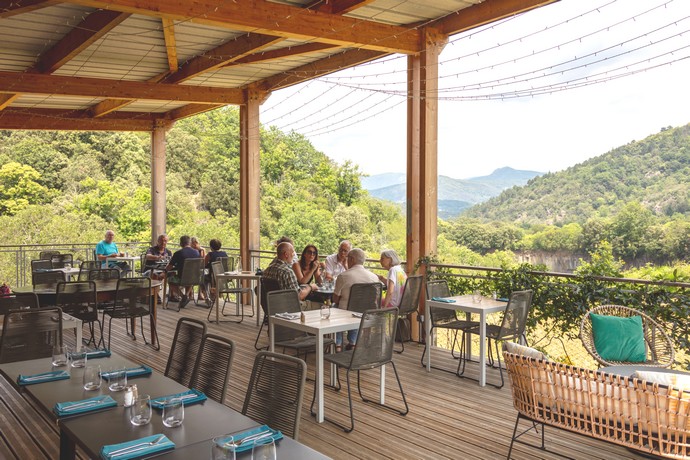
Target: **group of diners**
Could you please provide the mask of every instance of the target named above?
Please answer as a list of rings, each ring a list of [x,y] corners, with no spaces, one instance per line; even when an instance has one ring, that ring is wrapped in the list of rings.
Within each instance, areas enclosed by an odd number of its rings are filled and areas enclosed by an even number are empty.
[[[389,272],[384,276],[375,274],[364,267],[367,255],[361,248],[353,248],[348,240],[341,241],[337,252],[326,257],[324,262],[320,262],[317,247],[312,244],[306,245],[298,260],[292,241],[288,237],[283,237],[277,241],[276,256],[263,272],[263,278],[274,279],[281,290],[296,290],[301,301],[309,299],[311,295],[319,289],[319,285],[326,281],[334,281],[332,300],[335,307],[347,308],[351,289],[354,284],[380,282],[384,284],[385,293],[381,303],[382,308],[399,306],[407,276],[400,264],[400,260],[395,250],[384,250],[380,256],[380,265]],[[356,346],[357,330],[348,331],[348,343],[345,349],[351,349]],[[341,351],[343,346],[343,337],[340,333],[336,340],[336,351]]]

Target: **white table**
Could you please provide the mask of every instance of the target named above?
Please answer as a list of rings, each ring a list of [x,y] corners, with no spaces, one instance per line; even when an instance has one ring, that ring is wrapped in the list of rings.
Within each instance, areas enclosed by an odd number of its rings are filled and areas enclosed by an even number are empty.
[[[133,277],[135,272],[135,262],[141,258],[137,256],[115,256],[113,257],[107,257],[105,260],[106,264],[106,268],[110,268],[109,266],[109,262],[120,262],[124,261],[128,264],[130,268],[129,277]]]
[[[317,340],[316,347],[316,368],[315,372],[316,400],[316,418],[318,423],[324,423],[324,394],[323,390],[324,380],[324,336],[359,328],[361,318],[353,316],[351,311],[331,307],[331,313],[329,319],[322,321],[319,310],[304,312],[306,319],[302,324],[299,319],[289,320],[273,316],[269,317],[270,350],[274,352],[274,329],[275,325],[287,327],[316,335]],[[381,366],[380,379],[380,403],[385,403],[385,366]],[[335,385],[334,365],[331,371],[331,384]]]
[[[480,333],[479,360],[479,386],[485,386],[486,382],[486,319],[488,314],[504,311],[507,305],[507,301],[494,300],[487,297],[482,297],[481,302],[475,303],[472,295],[462,295],[448,298],[456,301],[453,303],[447,303],[430,300],[426,300],[426,308],[432,307],[465,312],[469,322],[472,314],[478,314],[480,323],[479,328]],[[427,345],[426,352],[427,371],[431,371],[430,351],[433,340],[431,336],[431,322],[427,314],[427,320],[424,321],[425,325]],[[466,336],[467,350],[465,358],[471,357],[471,345],[470,338]]]
[[[79,319],[65,313],[63,313],[62,326],[63,331],[70,329],[75,329],[76,341],[76,345],[77,347],[82,345],[82,321]]]
[[[248,271],[244,271],[242,272],[226,272],[221,275],[216,275],[216,282],[219,284],[231,280],[237,280],[240,282],[244,280],[248,280],[255,284],[260,297],[261,289],[261,275]],[[262,311],[258,301],[256,302],[253,300],[257,297],[253,293],[251,296],[251,305],[255,308],[256,314],[256,325],[260,326],[261,311]],[[215,301],[215,321],[218,325],[220,323],[219,314],[219,303],[220,295],[217,294]],[[237,300],[241,302],[241,296],[238,295]]]

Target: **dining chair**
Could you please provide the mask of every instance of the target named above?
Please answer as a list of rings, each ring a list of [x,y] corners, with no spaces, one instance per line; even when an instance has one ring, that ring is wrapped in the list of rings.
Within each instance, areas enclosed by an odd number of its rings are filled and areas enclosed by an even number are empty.
[[[39,301],[38,296],[32,292],[30,293],[14,293],[9,296],[0,296],[0,316],[6,315],[11,310],[20,309],[39,308]]]
[[[73,255],[68,253],[63,254],[57,254],[52,256],[51,259],[52,268],[65,268],[65,265],[68,264],[71,266],[73,262]]]
[[[230,374],[235,348],[234,342],[230,339],[218,335],[208,334],[204,334],[198,355],[190,381],[189,387],[202,391],[208,397],[223,405],[226,394],[228,379]]]
[[[93,270],[100,270],[102,265],[100,261],[86,260],[81,263],[79,272],[78,277],[78,281],[87,281],[92,278],[90,278],[90,272]]]
[[[114,268],[107,268],[105,269],[93,269],[88,272],[88,280],[94,280],[92,281],[101,280],[115,280],[121,278],[121,270]]]
[[[98,309],[96,285],[94,281],[76,281],[72,282],[61,282],[57,284],[56,291],[56,303],[58,307],[62,308],[63,312],[76,318],[89,325],[90,336],[86,344],[91,344],[97,348],[103,345],[103,327],[98,315]],[[97,323],[100,334],[100,340],[96,341],[96,334],[95,323]]]
[[[356,371],[358,392],[364,402],[376,404],[397,412],[404,416],[410,411],[393,358],[393,353],[399,314],[398,307],[389,308],[368,310],[364,312],[359,326],[357,346],[351,350],[324,356],[324,360],[336,365],[337,389],[341,389],[339,374],[340,368],[346,369],[346,379],[348,395],[350,422],[349,427],[339,423],[332,419],[324,418],[349,433],[353,431],[355,423],[352,400],[350,376],[350,371]],[[380,368],[391,363],[398,384],[404,409],[380,403],[374,399],[366,398],[362,392],[360,376],[361,371]],[[315,387],[310,411],[314,414],[313,409],[316,396],[316,387]]]
[[[141,332],[145,344],[149,344],[144,333],[143,324],[143,318],[152,316],[152,307],[151,279],[143,277],[135,277],[133,278],[121,278],[117,280],[117,286],[113,304],[103,309],[103,324],[105,321],[105,316],[109,316],[109,322],[108,349],[110,349],[111,342],[112,324],[112,319],[125,319],[126,329],[128,331],[130,320],[140,318]],[[158,344],[154,347],[159,350],[160,346],[155,325],[151,331],[152,339],[152,343]],[[130,336],[136,341],[135,331],[133,329]]]
[[[501,383],[498,385],[488,383],[497,388],[502,388],[504,385],[504,380],[501,359],[501,353],[499,349],[499,342],[512,341],[519,341],[524,336],[527,320],[532,304],[533,290],[525,290],[523,291],[513,291],[510,296],[499,325],[491,324],[486,324],[486,336],[488,343],[487,350],[489,361],[489,366],[494,367],[494,361],[491,343],[493,341],[496,351],[499,372]],[[457,371],[457,376],[468,378],[464,374],[466,362],[464,342],[461,348],[459,361]],[[470,333],[480,335],[479,325],[468,330]]]
[[[242,414],[261,424],[265,424],[276,430],[280,430],[284,434],[298,441],[301,412],[307,368],[305,361],[296,357],[264,351],[260,351],[256,355],[242,410]]]
[[[179,282],[172,283],[168,281],[169,284],[177,285],[181,287],[192,287],[189,292],[183,295],[177,310],[178,312],[187,304],[189,300],[194,300],[193,295],[193,287],[203,284],[203,258],[188,258],[184,260],[184,264],[181,272],[179,275]]]
[[[165,376],[170,378],[185,386],[189,386],[194,370],[195,364],[198,360],[201,352],[201,347],[207,328],[206,324],[202,321],[190,318],[184,317],[178,320],[170,352],[164,373]]]
[[[60,254],[60,252],[56,250],[47,250],[43,251],[39,251],[39,259],[43,260],[47,260],[50,261],[54,255],[56,255]]]
[[[32,272],[37,271],[52,270],[53,267],[50,259],[39,259],[37,260],[32,260],[31,262],[31,266]]]
[[[460,331],[463,335],[460,349],[464,349],[464,345],[465,335],[469,333],[474,328],[479,326],[479,321],[464,320],[458,319],[456,310],[431,307],[427,306],[427,317],[431,323],[430,334],[426,338],[424,351],[422,352],[421,361],[422,366],[426,366],[424,360],[427,348],[432,345],[433,335],[434,329],[446,329],[452,334],[453,338],[451,345],[451,356],[456,359],[460,357],[455,355],[455,346],[457,342],[457,336]],[[436,297],[446,298],[451,296],[446,280],[435,280],[426,282],[426,297],[429,300]],[[433,366],[430,367],[448,372],[456,373],[456,371]]]
[[[246,288],[240,286],[237,280],[228,280],[218,281],[217,276],[222,275],[226,272],[223,262],[219,260],[211,263],[212,278],[212,282],[215,287],[215,295],[219,296],[218,300],[220,303],[220,297],[223,296],[223,305],[221,313],[224,316],[235,316],[240,318],[239,321],[230,321],[240,323],[244,320],[244,306],[242,302],[241,296],[247,293],[251,293],[252,289],[248,287]],[[230,295],[234,295],[236,311],[234,315],[225,314],[225,307]],[[210,323],[213,309],[210,309],[207,318]],[[254,317],[254,310],[252,304],[252,314],[246,316]]]
[[[2,334],[0,338],[0,363],[5,363],[42,358],[52,356],[54,346],[62,345],[62,309],[53,307],[46,308],[36,308],[8,311],[4,317]]]
[[[262,331],[264,327],[268,327],[269,318],[267,304],[267,294],[270,292],[280,290],[280,287],[277,280],[272,278],[262,277],[260,281],[261,291],[259,296],[260,300],[260,305],[264,316],[254,344],[255,350],[260,350],[268,347],[259,347],[258,342],[261,336]]]
[[[423,275],[415,275],[407,277],[403,290],[401,301],[398,307],[399,311],[399,323],[408,330],[404,334],[399,327],[398,330],[398,337],[401,343],[401,350],[395,350],[396,353],[402,353],[404,349],[405,338],[411,333],[411,326],[407,326],[410,322],[409,315],[417,311],[419,304],[421,289],[424,279]]]
[[[347,308],[348,310],[361,313],[367,310],[379,308],[381,307],[382,288],[384,286],[379,282],[374,282],[372,283],[358,283],[351,286],[349,295]]]
[[[32,284],[35,286],[41,284],[55,284],[67,281],[66,274],[62,271],[32,271]]]

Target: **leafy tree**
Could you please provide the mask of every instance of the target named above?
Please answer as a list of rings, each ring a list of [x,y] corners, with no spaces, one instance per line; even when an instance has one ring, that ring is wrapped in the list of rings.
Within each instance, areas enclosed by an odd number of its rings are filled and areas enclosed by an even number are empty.
[[[32,204],[36,204],[48,202],[54,196],[52,191],[40,183],[40,175],[33,167],[15,162],[11,162],[3,165],[0,169],[0,215],[13,215]]]

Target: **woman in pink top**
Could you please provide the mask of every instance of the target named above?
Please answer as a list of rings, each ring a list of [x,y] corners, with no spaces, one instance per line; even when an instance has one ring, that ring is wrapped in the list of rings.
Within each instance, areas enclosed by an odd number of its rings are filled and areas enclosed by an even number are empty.
[[[382,308],[389,307],[398,307],[401,301],[404,287],[407,277],[406,273],[400,265],[400,260],[397,254],[394,250],[386,250],[381,252],[380,263],[383,268],[388,270],[387,276],[378,275],[380,281],[386,285],[387,289],[382,300]]]

